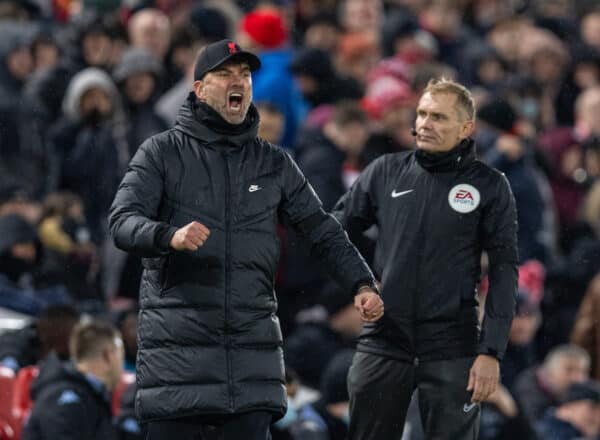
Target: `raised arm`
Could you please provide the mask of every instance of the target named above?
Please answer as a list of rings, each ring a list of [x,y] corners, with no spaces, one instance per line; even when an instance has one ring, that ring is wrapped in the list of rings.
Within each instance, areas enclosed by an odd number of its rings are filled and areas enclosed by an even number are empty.
[[[150,138],[142,144],[129,164],[128,170],[119,187],[109,212],[109,225],[111,234],[117,247],[144,257],[155,257],[169,253],[169,244],[177,228],[157,219],[160,205],[162,200],[165,177],[165,171],[159,148],[154,139]]]

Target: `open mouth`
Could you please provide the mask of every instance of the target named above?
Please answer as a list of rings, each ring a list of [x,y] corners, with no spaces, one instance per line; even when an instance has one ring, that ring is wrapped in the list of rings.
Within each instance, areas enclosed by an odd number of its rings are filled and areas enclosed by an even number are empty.
[[[243,95],[240,93],[234,92],[229,94],[228,99],[228,106],[231,110],[235,111],[239,111],[241,109],[243,100]]]

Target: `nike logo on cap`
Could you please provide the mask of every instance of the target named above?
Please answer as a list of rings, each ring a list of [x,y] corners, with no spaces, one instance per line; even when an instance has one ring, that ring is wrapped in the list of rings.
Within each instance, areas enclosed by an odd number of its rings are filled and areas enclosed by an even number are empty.
[[[414,191],[414,189],[409,189],[411,190],[407,190],[398,192],[397,193],[394,189],[391,194],[392,198],[396,198],[406,194],[410,193]]]
[[[262,189],[259,185],[250,185],[248,189],[249,192],[253,192],[258,191]]]

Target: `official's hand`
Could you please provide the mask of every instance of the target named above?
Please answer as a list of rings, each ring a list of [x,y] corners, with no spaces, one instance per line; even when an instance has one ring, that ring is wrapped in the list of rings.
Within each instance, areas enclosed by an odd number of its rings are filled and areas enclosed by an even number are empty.
[[[472,391],[472,402],[480,403],[488,398],[497,389],[499,381],[499,362],[495,357],[483,354],[479,354],[475,360],[470,370],[469,380],[467,388],[467,391]]]
[[[177,230],[170,241],[170,247],[178,251],[185,251],[183,250],[195,251],[206,242],[210,234],[210,230],[205,226],[198,222],[194,221]]]
[[[354,305],[359,313],[362,320],[366,322],[372,322],[376,321],[382,317],[384,312],[384,305],[381,298],[374,290],[368,289],[363,289],[360,293],[355,296]]]

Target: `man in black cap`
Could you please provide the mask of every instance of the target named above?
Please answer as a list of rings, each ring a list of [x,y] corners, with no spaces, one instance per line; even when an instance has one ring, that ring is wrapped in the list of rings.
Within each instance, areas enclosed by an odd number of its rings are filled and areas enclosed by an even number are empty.
[[[257,137],[258,113],[252,102],[252,72],[261,66],[257,57],[228,39],[207,45],[197,58],[193,91],[181,108],[174,128],[152,137],[140,146],[117,193],[110,212],[110,230],[118,247],[142,256],[145,270],[141,281],[138,343],[136,411],[141,421],[148,422],[148,439],[171,438],[176,431],[178,440],[217,435],[229,439],[269,439],[269,424],[284,414],[286,402],[281,333],[276,313],[277,303],[273,287],[279,252],[276,230],[277,219],[280,214],[304,237],[312,252],[344,288],[365,321],[375,321],[383,315],[383,304],[376,292],[373,275],[356,249],[352,246],[338,223],[323,211],[318,198],[291,158],[281,149]]]

